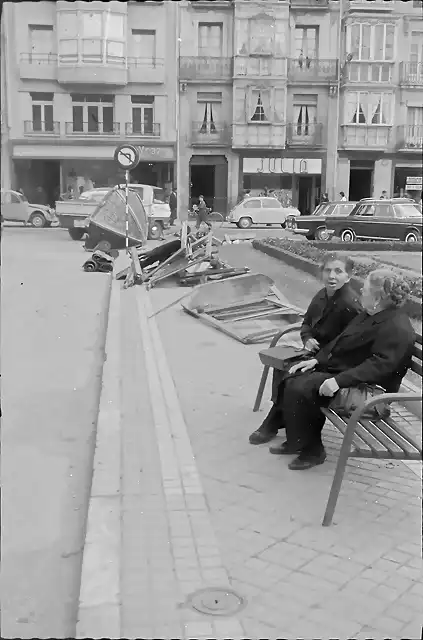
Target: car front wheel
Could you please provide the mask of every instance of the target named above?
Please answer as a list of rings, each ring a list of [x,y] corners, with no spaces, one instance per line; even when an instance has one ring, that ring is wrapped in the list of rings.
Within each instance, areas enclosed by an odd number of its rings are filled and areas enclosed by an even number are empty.
[[[412,243],[420,242],[421,240],[421,238],[417,231],[415,231],[413,230],[406,233],[405,240],[405,242]]]
[[[34,212],[36,213],[33,213],[30,219],[30,222],[33,227],[39,228],[43,228],[46,224],[46,220],[43,214],[39,212]]]
[[[352,230],[348,229],[346,230],[344,230],[341,234],[341,241],[344,242],[354,242],[356,238],[355,234]]]
[[[315,235],[316,240],[323,241],[327,240],[329,239],[329,235],[326,228],[325,227],[321,227],[316,230]]]
[[[252,226],[252,222],[251,218],[247,217],[242,217],[242,219],[241,217],[237,223],[237,226],[242,229],[246,229]]]
[[[153,240],[158,240],[161,238],[163,230],[162,226],[159,222],[153,221],[155,222],[150,223],[148,230],[148,239]]]

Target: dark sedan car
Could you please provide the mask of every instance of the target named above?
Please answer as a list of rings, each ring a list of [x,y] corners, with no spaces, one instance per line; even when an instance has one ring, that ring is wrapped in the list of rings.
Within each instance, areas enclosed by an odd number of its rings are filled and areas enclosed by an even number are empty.
[[[312,214],[307,216],[295,216],[291,215],[286,218],[286,228],[296,234],[304,235],[309,240],[326,240],[330,237],[327,231],[326,217],[331,216],[348,216],[355,206],[356,202],[337,201],[319,204]]]
[[[422,207],[413,200],[399,198],[378,200],[369,198],[359,201],[347,217],[331,217],[327,222],[328,233],[341,238],[345,242],[351,242],[356,239],[365,240],[397,240],[409,242],[421,242],[422,226]]]

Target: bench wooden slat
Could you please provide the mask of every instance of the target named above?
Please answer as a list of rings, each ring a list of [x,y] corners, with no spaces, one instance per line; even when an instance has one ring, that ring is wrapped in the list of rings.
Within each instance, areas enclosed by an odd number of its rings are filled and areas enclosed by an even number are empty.
[[[411,459],[419,459],[421,456],[421,451],[417,445],[412,439],[394,420],[389,418],[377,422],[377,427],[387,435],[389,439],[396,443],[404,452],[404,457]]]
[[[415,357],[421,361],[422,359],[422,346],[416,343],[415,342],[413,349],[413,356]]]
[[[421,345],[422,345],[422,335],[417,333],[416,336],[416,342]]]
[[[418,452],[421,457],[422,454],[422,449],[421,444],[412,437],[406,428],[405,428],[395,420],[391,417],[385,419],[384,421],[387,425],[391,427]]]
[[[321,408],[324,414],[337,429],[344,435],[346,430],[346,422],[334,412],[330,409]],[[373,453],[371,448],[355,431],[353,439],[353,446],[356,451],[361,453],[365,457],[372,457]]]
[[[360,419],[360,423],[363,428],[381,444],[394,459],[400,459],[404,457],[406,453],[399,444],[389,437],[381,427],[381,421],[373,421],[364,419]]]
[[[420,376],[422,376],[422,364],[418,363],[413,358],[410,367],[411,371],[412,370]]]

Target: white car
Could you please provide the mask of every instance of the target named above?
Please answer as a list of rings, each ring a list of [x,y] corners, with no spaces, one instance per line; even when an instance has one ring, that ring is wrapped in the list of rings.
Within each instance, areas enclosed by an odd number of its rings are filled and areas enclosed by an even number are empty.
[[[51,226],[52,222],[56,222],[55,210],[46,205],[33,204],[29,203],[25,197],[21,193],[11,190],[1,189],[1,209],[2,221],[6,221],[21,222],[26,225],[29,224],[35,227],[39,228]]]
[[[236,205],[231,211],[228,217],[228,222],[236,224],[240,229],[246,229],[250,227],[254,224],[267,225],[275,224],[284,227],[286,219],[288,215],[300,215],[300,211],[293,207],[284,207],[277,198],[269,196],[268,197],[260,196],[258,197],[248,197]]]

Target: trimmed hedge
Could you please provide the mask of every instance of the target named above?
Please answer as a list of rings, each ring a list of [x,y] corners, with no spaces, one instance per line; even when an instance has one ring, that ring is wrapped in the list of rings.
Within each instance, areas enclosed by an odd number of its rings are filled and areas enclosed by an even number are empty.
[[[409,243],[397,241],[365,241],[343,242],[338,238],[334,238],[328,241],[307,241],[306,244],[331,251],[356,251],[364,253],[378,251],[396,251],[418,253],[422,253],[422,243]],[[263,241],[271,243],[274,241],[277,243],[282,240],[290,240],[287,238],[268,238]]]
[[[284,239],[269,238],[263,241],[254,240],[252,244],[254,248],[259,250],[285,262],[296,268],[299,268],[316,277],[320,274],[318,266],[322,258],[327,252],[307,242],[301,242]],[[412,296],[407,305],[407,310],[412,317],[421,318],[422,280],[421,276],[413,276],[403,273],[404,278],[410,286]],[[381,267],[381,262],[372,262],[368,265],[356,261],[353,271],[352,285],[356,288],[362,287],[363,279],[373,270]]]

